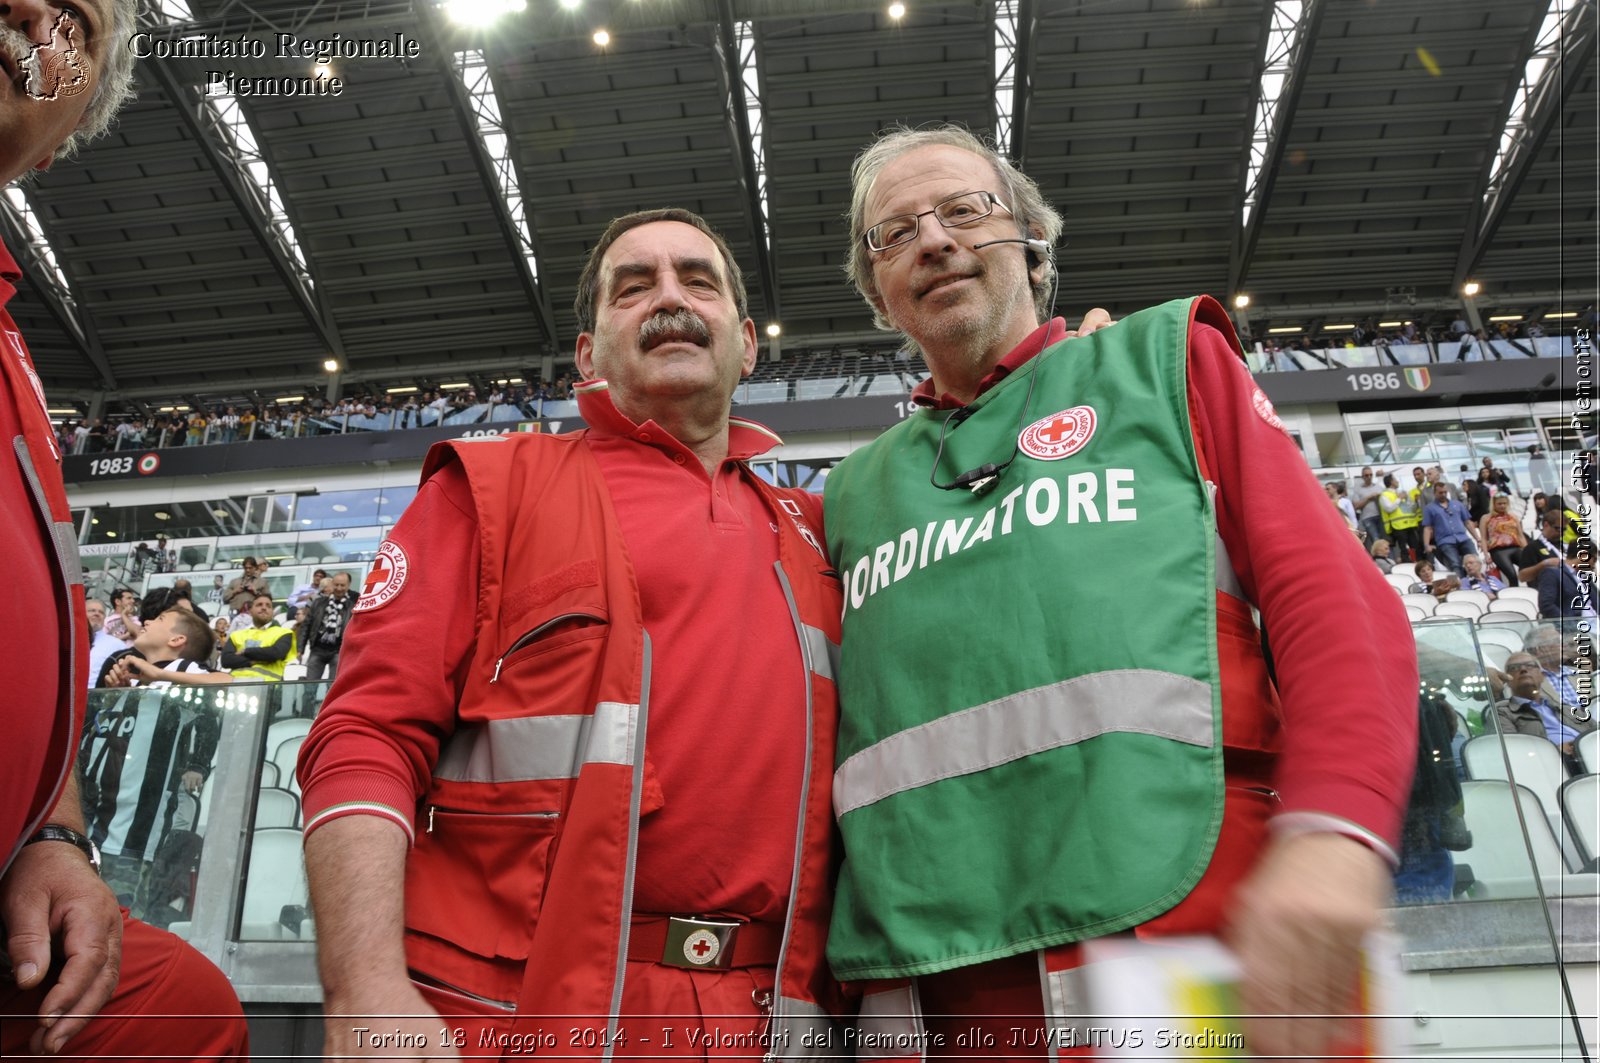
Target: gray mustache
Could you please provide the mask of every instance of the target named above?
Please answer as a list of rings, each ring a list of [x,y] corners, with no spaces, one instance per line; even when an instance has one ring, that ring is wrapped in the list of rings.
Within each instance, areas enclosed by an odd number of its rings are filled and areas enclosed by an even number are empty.
[[[703,346],[710,343],[709,327],[701,316],[686,307],[673,312],[658,314],[646,320],[641,326],[639,332],[639,341],[641,349],[648,351],[661,344],[673,340],[686,340]]]

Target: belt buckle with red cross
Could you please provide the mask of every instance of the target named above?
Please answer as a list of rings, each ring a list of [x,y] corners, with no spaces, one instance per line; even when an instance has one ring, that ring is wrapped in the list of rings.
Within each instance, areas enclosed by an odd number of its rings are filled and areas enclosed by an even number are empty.
[[[669,917],[661,964],[688,969],[725,969],[731,966],[740,923],[736,922],[678,917]]]

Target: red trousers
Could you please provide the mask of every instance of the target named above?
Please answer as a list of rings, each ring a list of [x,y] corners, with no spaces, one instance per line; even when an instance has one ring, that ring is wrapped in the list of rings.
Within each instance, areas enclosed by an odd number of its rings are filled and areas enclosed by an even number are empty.
[[[117,1060],[190,1060],[249,1059],[248,1032],[238,998],[226,977],[206,958],[176,936],[130,918],[124,908],[120,977],[113,997],[87,1026],[66,1043],[62,1056],[29,1057],[29,1041],[37,1027],[38,1010],[54,977],[48,976],[40,987],[23,992],[10,983],[0,985],[0,1056],[22,1058]]]
[[[692,1060],[731,1059],[759,1060],[766,1050],[759,1040],[766,1028],[766,1013],[760,1001],[770,999],[775,974],[772,967],[741,968],[725,971],[692,971],[646,962],[628,962],[614,1058]],[[539,1056],[551,1057],[600,1055],[576,1023],[571,1031],[552,1027],[546,1019],[542,1036],[554,1036],[554,1043],[532,1044],[511,1015],[471,1006],[470,1002],[418,985],[425,998],[440,1012],[442,1025],[450,1031],[461,1055],[525,1060]]]

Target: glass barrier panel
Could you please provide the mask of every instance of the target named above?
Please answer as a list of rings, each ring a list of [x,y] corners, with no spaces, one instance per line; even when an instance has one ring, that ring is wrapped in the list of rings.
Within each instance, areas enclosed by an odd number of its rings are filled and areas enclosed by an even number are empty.
[[[796,383],[795,398],[799,401],[832,398],[839,394],[850,382],[850,377],[829,377],[827,378],[801,380]]]
[[[262,693],[266,722],[260,733],[255,763],[260,782],[246,819],[248,843],[241,866],[241,890],[236,941],[298,941],[314,939],[302,850],[302,821],[299,783],[294,771],[299,750],[330,684],[327,680],[316,682],[291,682],[251,685]]]
[[[1600,806],[1594,798],[1597,777],[1580,750],[1583,735],[1596,733],[1587,708],[1591,693],[1581,686],[1579,644],[1552,624],[1529,620],[1515,613],[1490,611],[1476,624],[1467,619],[1431,620],[1413,624],[1421,680],[1418,766],[1403,830],[1401,862],[1395,881],[1398,904],[1415,904],[1531,898],[1593,897],[1600,894],[1593,844],[1600,835]]]
[[[224,713],[260,711],[260,694],[250,688],[227,686],[156,685],[126,689],[96,689],[89,693],[85,731],[77,748],[84,814],[89,833],[102,850],[102,877],[136,918],[182,935],[193,912],[195,878],[207,839],[210,779],[218,760],[218,745]],[[225,838],[219,844],[228,848],[234,841]]]
[[[1389,356],[1397,363],[1401,365],[1425,365],[1433,361],[1433,353],[1427,344],[1391,344],[1389,348]]]

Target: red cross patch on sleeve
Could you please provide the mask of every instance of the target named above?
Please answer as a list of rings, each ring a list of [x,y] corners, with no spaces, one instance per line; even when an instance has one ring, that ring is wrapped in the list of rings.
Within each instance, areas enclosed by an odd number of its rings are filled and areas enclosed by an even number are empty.
[[[354,612],[367,612],[380,608],[395,599],[403,588],[407,577],[409,564],[405,551],[393,538],[384,540],[377,551],[378,555],[365,579],[360,597],[354,607]]]

